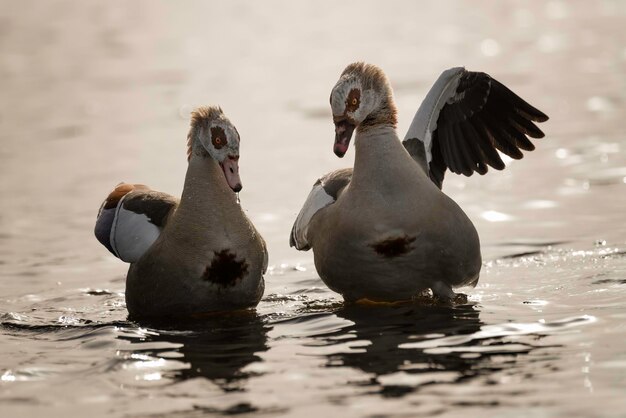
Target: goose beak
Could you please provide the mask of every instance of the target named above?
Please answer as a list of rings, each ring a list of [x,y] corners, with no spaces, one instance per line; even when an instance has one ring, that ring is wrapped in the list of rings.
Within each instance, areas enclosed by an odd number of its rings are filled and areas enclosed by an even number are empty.
[[[239,157],[230,156],[219,164],[222,168],[227,182],[230,188],[235,192],[239,192],[242,188],[241,181],[239,175],[238,161]]]
[[[339,121],[335,122],[335,134],[336,132],[334,147],[334,152],[338,157],[342,158],[347,151],[353,132],[355,128],[355,124],[351,123],[346,119]]]

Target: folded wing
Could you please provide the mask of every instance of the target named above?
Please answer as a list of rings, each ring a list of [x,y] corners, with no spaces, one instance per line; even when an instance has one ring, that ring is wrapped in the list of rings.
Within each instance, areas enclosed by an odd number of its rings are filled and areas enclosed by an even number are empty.
[[[117,257],[126,262],[132,263],[138,260],[156,240],[165,226],[170,215],[177,206],[179,201],[174,197],[165,193],[155,191],[143,185],[120,183],[107,197],[99,210],[94,232],[98,241]]]
[[[290,237],[290,246],[305,251],[311,248],[307,238],[310,221],[317,212],[326,207],[334,203],[338,198],[341,192],[350,182],[352,175],[352,168],[337,170],[327,174],[316,181],[293,225]]]

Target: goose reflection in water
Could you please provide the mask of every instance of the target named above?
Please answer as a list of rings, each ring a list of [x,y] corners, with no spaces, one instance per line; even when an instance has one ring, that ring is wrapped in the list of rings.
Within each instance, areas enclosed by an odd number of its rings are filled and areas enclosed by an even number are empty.
[[[505,341],[506,333],[494,338],[482,338],[480,331],[484,324],[480,319],[480,312],[475,302],[458,306],[420,306],[410,305],[390,307],[373,307],[349,305],[336,312],[337,316],[354,323],[338,330],[315,337],[325,346],[337,345],[345,348],[347,335],[354,335],[350,350],[341,349],[327,356],[327,367],[350,367],[364,371],[371,376],[369,382],[354,382],[360,386],[377,386],[381,395],[387,397],[403,396],[426,384],[441,383],[453,383],[496,372],[516,362],[516,356],[530,352],[532,346],[518,343],[512,344]]]
[[[214,315],[191,322],[187,321],[183,324],[158,324],[158,329],[152,327],[140,338],[136,335],[119,337],[138,345],[132,352],[131,358],[143,356],[164,360],[163,363],[173,360],[184,363],[183,367],[164,367],[160,374],[175,380],[184,380],[200,377],[208,379],[226,392],[244,390],[246,381],[253,373],[242,370],[250,364],[261,360],[258,354],[268,350],[267,332],[271,329],[255,311],[243,311],[220,315]]]

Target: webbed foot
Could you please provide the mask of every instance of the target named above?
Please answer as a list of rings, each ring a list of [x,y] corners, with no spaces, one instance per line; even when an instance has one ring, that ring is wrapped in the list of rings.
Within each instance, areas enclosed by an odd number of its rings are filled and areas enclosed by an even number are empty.
[[[467,295],[460,293],[456,294],[449,285],[443,282],[439,281],[440,282],[435,282],[431,288],[433,293],[434,297],[444,303],[449,304],[463,304],[467,303]]]

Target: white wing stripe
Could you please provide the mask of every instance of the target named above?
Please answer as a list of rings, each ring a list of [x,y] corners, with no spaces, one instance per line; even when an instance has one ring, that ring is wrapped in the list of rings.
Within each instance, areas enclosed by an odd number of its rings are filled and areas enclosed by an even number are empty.
[[[117,257],[124,261],[132,263],[137,261],[157,239],[161,231],[157,226],[151,223],[149,218],[144,214],[140,214],[124,209],[123,202],[128,194],[121,198],[117,206],[110,234],[110,244]]]
[[[454,97],[461,77],[465,70],[462,66],[446,70],[441,74],[428,93],[419,108],[406,134],[405,139],[417,138],[423,142],[426,154],[427,163],[430,163],[432,159],[432,132],[437,128],[437,120],[441,110],[448,100]]]
[[[313,216],[321,209],[333,203],[335,199],[326,193],[321,183],[315,185],[309,194],[301,210],[296,219],[294,226],[294,238],[297,249],[305,248],[308,244],[306,238],[309,224]]]

